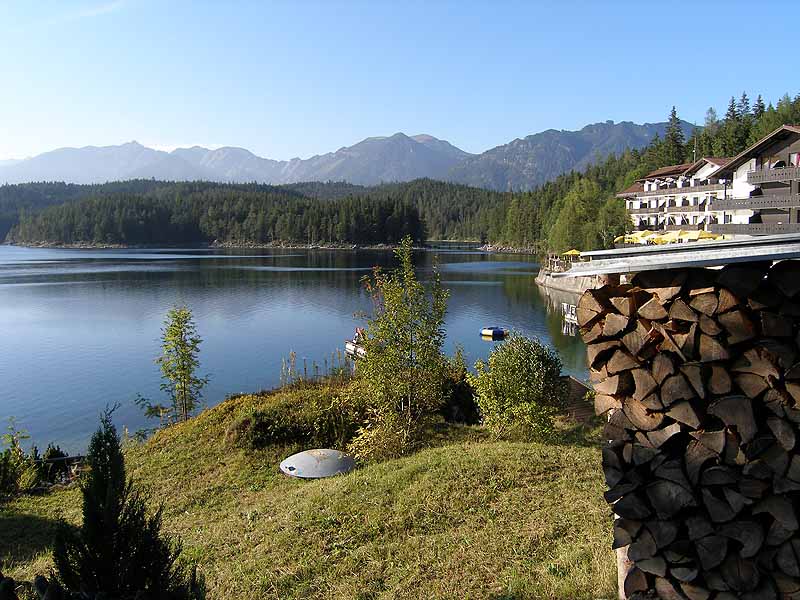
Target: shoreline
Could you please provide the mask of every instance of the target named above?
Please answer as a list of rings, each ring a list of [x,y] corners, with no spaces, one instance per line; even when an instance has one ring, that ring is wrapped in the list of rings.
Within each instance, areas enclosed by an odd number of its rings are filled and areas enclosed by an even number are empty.
[[[399,247],[395,244],[371,244],[367,245],[351,244],[321,243],[304,244],[293,242],[271,242],[263,243],[257,242],[231,241],[221,242],[215,241],[208,243],[188,243],[176,244],[172,243],[152,244],[124,244],[79,242],[67,244],[56,242],[37,242],[23,243],[5,242],[1,245],[27,248],[88,250],[115,249],[193,248],[222,249],[276,249],[350,251],[391,250]],[[483,244],[472,249],[492,253],[537,255],[533,248],[518,248],[488,244]],[[469,243],[480,243],[460,240],[431,240],[430,243],[471,244]],[[421,246],[414,246],[414,250],[426,250],[433,249],[431,244]]]

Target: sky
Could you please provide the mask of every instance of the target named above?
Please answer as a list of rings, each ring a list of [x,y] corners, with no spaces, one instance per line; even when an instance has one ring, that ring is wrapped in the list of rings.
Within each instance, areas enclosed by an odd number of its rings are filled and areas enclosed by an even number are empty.
[[[576,129],[601,120],[664,121],[674,103],[682,119],[701,124],[710,105],[723,114],[730,95],[762,94],[767,101],[776,101],[785,93],[798,94],[797,29],[792,19],[759,18],[752,2],[640,2],[374,1],[289,2],[113,0],[57,1],[0,0],[0,159],[22,158],[63,146],[112,145],[134,140],[156,148],[239,146],[272,159],[306,158],[350,145],[368,136],[428,133],[475,153],[545,129]],[[769,15],[792,14],[797,4],[774,2],[761,6]],[[762,27],[770,48],[769,57],[754,46]]]

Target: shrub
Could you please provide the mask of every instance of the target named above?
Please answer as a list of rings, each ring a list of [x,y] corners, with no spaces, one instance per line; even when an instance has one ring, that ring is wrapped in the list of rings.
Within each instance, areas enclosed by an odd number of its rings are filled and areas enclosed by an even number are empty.
[[[180,545],[161,533],[161,509],[148,517],[146,498],[126,476],[124,460],[116,430],[111,421],[111,411],[107,411],[102,418],[100,428],[92,437],[86,459],[88,473],[81,482],[83,522],[77,533],[63,525],[56,535],[53,554],[59,584],[69,591],[77,594],[126,600],[137,598],[158,598],[166,600],[183,600],[203,598],[203,587],[193,573],[187,575],[176,562],[181,552]]]
[[[0,501],[32,489],[39,484],[39,470],[35,461],[36,453],[35,447],[31,454],[26,454],[22,447],[22,441],[29,437],[25,432],[17,428],[12,418],[6,432],[1,438],[4,449],[0,454]]]
[[[268,396],[259,408],[250,411],[232,424],[226,434],[227,441],[237,447],[255,450],[274,445],[293,445],[344,448],[364,421],[364,410],[360,403],[360,395],[352,386],[335,386],[324,383],[312,384],[307,382],[299,387],[289,388]]]
[[[514,333],[491,352],[487,363],[479,360],[476,364],[477,374],[468,377],[477,392],[478,402],[485,424],[497,435],[503,435],[520,428],[526,435],[540,438],[551,434],[553,426],[553,415],[564,402],[566,389],[560,378],[561,360],[556,352],[538,341]]]
[[[61,459],[68,458],[69,454],[62,451],[60,447],[49,444],[42,456],[42,461],[40,471],[42,478],[50,483],[54,483],[65,479],[69,474],[70,469],[66,461]]]
[[[365,425],[359,429],[350,449],[359,459],[391,457],[405,452],[418,442],[424,430],[438,414],[443,403],[447,364],[442,349],[445,335],[443,326],[448,294],[441,284],[438,272],[435,268],[428,290],[416,277],[412,260],[412,240],[406,237],[396,252],[400,265],[393,273],[386,274],[376,268],[372,278],[365,279],[365,286],[374,303],[374,314],[367,324],[364,337],[365,357],[358,361],[356,375],[368,405]]]
[[[475,395],[475,391],[468,379],[469,372],[464,358],[462,349],[458,348],[454,357],[448,359],[444,393],[445,401],[441,408],[440,413],[445,420],[449,422],[473,425],[480,423],[480,413]]]

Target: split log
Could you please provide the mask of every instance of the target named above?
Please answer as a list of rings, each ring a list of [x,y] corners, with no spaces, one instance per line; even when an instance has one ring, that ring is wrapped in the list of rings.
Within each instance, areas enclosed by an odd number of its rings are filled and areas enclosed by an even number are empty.
[[[717,314],[725,313],[739,306],[741,303],[737,296],[727,289],[721,288],[718,293],[719,302],[717,310]]]
[[[614,353],[606,365],[609,375],[614,375],[621,372],[638,368],[641,364],[627,352],[621,349],[617,349]]]
[[[618,311],[621,316],[630,317],[635,313],[635,302],[633,296],[618,296],[610,298],[610,301],[614,308]]]
[[[677,422],[662,429],[654,431],[648,432],[647,437],[650,440],[654,447],[659,448],[672,438],[681,433],[681,427]],[[798,475],[800,478],[800,461],[798,464]]]
[[[725,367],[719,364],[711,364],[711,373],[708,382],[708,387],[710,392],[715,395],[723,395],[729,393],[732,388],[732,384],[731,379]]]
[[[587,330],[582,332],[582,338],[585,344],[590,344],[596,340],[600,339],[603,334],[603,330],[604,326],[603,322],[597,321]]]
[[[594,400],[595,414],[599,416],[611,410],[621,409],[622,407],[621,401],[614,396],[602,394],[596,394]]]
[[[763,392],[767,390],[769,386],[763,377],[754,374],[744,373],[735,377],[734,380],[739,389],[750,399],[757,399]]]
[[[634,356],[638,355],[649,342],[651,338],[651,334],[649,329],[644,324],[641,320],[637,320],[635,329],[625,334],[622,338],[622,343],[628,350]]]
[[[729,358],[729,354],[726,348],[714,338],[705,334],[701,334],[699,344],[699,360],[702,362],[710,362],[720,360],[725,360]]]
[[[630,317],[620,314],[610,313],[606,315],[603,327],[603,335],[606,337],[615,337],[622,333],[628,326],[630,321]]]
[[[667,317],[668,315],[667,311],[657,297],[653,297],[653,298],[641,306],[637,311],[639,316],[651,321],[663,319]]]
[[[687,363],[681,366],[680,370],[689,382],[694,390],[701,399],[705,399],[706,395],[705,387],[703,381],[702,369],[700,365]]]
[[[625,398],[622,403],[624,412],[633,425],[639,430],[647,432],[658,428],[663,421],[664,417],[662,413],[651,412],[639,401],[634,398]]]
[[[729,345],[733,345],[756,338],[756,330],[753,323],[745,313],[740,310],[735,310],[718,316],[718,321],[728,333],[728,337],[727,341]]]
[[[710,317],[705,315],[701,315],[699,320],[700,330],[704,333],[711,336],[717,336],[722,332],[722,328],[720,326],[715,320]]]
[[[719,299],[716,293],[712,291],[700,294],[692,298],[690,305],[693,310],[698,312],[707,317],[713,316],[716,312],[719,305]]]
[[[689,400],[696,396],[685,377],[679,373],[665,379],[661,385],[660,398],[663,405],[667,407],[680,400]]]
[[[670,319],[675,319],[690,322],[697,322],[699,318],[698,314],[693,310],[682,300],[678,298],[671,305],[668,315]]]
[[[660,386],[666,378],[676,372],[675,365],[668,355],[662,354],[658,354],[653,358],[652,373],[653,377]],[[800,379],[800,363],[798,366],[798,379]]]
[[[612,340],[593,344],[587,347],[587,356],[590,366],[593,367],[605,359],[611,356],[621,345],[619,341]]]
[[[743,396],[732,395],[719,399],[708,407],[708,413],[720,418],[726,426],[735,428],[744,443],[751,441],[756,434],[757,430],[754,416],[749,399]]]
[[[633,397],[637,400],[641,401],[649,396],[658,388],[658,384],[649,371],[643,368],[638,368],[631,370],[634,382],[634,392]]]
[[[666,415],[676,421],[684,424],[693,429],[697,429],[700,425],[700,421],[698,416],[694,409],[688,401],[682,401],[674,404],[666,411]]]

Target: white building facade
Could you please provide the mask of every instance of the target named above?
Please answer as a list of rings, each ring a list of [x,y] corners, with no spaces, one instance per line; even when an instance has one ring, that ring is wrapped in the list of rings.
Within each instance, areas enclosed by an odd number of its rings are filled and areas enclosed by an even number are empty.
[[[784,125],[733,158],[704,157],[694,163],[670,166],[653,171],[616,196],[624,199],[634,230],[666,231],[679,229],[690,230],[703,230],[732,236],[800,232],[800,130],[800,126]]]

